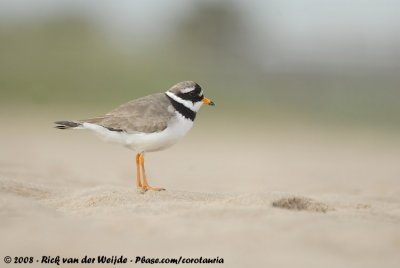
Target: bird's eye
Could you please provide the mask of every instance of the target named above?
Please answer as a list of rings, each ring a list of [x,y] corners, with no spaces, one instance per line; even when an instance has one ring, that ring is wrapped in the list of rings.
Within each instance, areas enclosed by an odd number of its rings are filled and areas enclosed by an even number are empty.
[[[197,94],[193,91],[192,91],[187,94],[192,97],[193,97]]]

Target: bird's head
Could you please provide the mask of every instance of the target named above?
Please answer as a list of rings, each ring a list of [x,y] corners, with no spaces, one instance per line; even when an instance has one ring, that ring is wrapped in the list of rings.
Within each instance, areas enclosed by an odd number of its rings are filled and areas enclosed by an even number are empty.
[[[185,81],[177,84],[171,87],[166,93],[169,97],[182,104],[193,111],[197,112],[203,104],[214,106],[214,102],[204,96],[202,88],[196,83],[192,81]]]

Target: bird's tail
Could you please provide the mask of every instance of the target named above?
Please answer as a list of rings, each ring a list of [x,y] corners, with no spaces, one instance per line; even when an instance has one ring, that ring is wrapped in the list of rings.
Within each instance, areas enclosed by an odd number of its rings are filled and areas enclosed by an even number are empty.
[[[82,123],[71,121],[58,121],[54,122],[56,124],[55,128],[62,129],[73,129],[78,128],[82,126]]]

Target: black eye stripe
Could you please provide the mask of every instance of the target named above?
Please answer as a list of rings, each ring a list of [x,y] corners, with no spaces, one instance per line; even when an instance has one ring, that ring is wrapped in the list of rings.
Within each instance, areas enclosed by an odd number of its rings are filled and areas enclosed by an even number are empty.
[[[203,95],[199,96],[202,90],[200,86],[198,85],[196,85],[194,89],[192,91],[184,93],[180,92],[176,95],[179,97],[184,100],[188,100],[194,103],[198,102],[203,100]]]
[[[203,96],[198,96],[200,95],[196,94],[193,96],[190,95],[186,93],[179,93],[177,96],[184,100],[188,100],[193,102],[194,103],[202,100],[203,98]]]

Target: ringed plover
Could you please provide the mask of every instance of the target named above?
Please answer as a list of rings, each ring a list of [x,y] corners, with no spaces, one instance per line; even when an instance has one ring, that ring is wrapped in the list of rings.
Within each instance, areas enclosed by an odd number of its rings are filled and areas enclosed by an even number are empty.
[[[202,88],[196,83],[192,81],[184,81],[173,86],[164,93],[154,94],[130,101],[120,106],[103,116],[83,120],[71,121],[55,121],[56,128],[61,129],[87,129],[93,131],[106,141],[117,143],[122,145],[136,152],[136,164],[137,172],[136,185],[138,189],[145,191],[149,190],[160,191],[165,189],[158,187],[153,187],[149,185],[145,172],[144,161],[144,153],[149,152],[160,151],[171,146],[184,136],[192,127],[197,113],[203,104],[210,105],[215,105],[212,101],[204,97]]]

